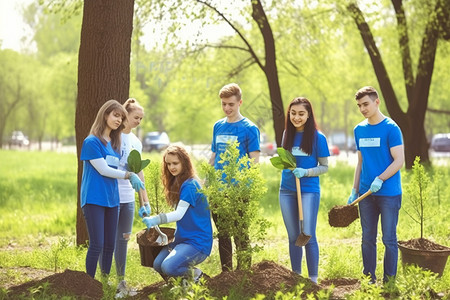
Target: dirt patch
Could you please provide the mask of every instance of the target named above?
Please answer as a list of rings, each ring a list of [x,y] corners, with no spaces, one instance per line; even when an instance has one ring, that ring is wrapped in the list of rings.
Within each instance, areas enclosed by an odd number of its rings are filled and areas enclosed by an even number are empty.
[[[252,266],[250,270],[245,272],[237,270],[230,272],[224,272],[214,277],[206,279],[206,285],[210,291],[211,295],[220,299],[233,293],[238,295],[242,295],[245,299],[253,297],[257,294],[263,294],[269,299],[273,299],[277,291],[289,292],[293,290],[298,283],[304,284],[302,298],[306,298],[307,294],[314,294],[323,289],[329,289],[333,284],[334,288],[332,295],[332,299],[344,299],[346,295],[359,288],[359,281],[355,279],[344,278],[327,280],[322,280],[318,286],[309,280],[272,261],[263,261]],[[31,297],[30,288],[42,286],[48,281],[49,284],[46,290],[46,295],[56,295],[60,297],[70,295],[78,299],[100,300],[103,296],[102,286],[100,282],[92,278],[84,272],[67,270],[62,273],[57,273],[38,280],[34,280],[21,285],[10,287],[8,291],[8,299],[26,298]],[[148,299],[149,294],[156,294],[156,299],[164,299],[163,289],[167,286],[166,282],[162,281],[157,283],[147,286],[140,290],[136,296],[129,299]]]
[[[360,282],[358,279],[348,278],[339,278],[337,279],[326,279],[321,281],[319,286],[324,289],[330,289],[333,287],[332,295],[331,299],[344,299],[347,295],[352,293],[356,290],[360,288]]]
[[[450,248],[442,245],[437,244],[427,239],[423,238],[419,238],[417,239],[413,239],[406,241],[400,241],[398,242],[401,246],[412,249],[421,250],[442,251],[450,251]]]
[[[335,206],[329,211],[328,216],[328,218],[330,226],[335,227],[345,227],[349,226],[352,222],[359,218],[358,209],[358,207],[354,205],[337,205],[339,206]]]
[[[20,285],[11,287],[8,291],[8,299],[16,299],[20,297],[25,299],[32,296],[32,291],[35,292],[39,290],[37,288],[46,286],[48,282],[48,287],[42,291],[42,287],[39,293],[44,293],[47,295],[70,296],[75,296],[79,299],[84,299],[88,300],[101,299],[103,296],[102,284],[88,275],[87,273],[78,271],[66,270],[62,273],[56,273],[47,277],[37,280],[30,281]]]

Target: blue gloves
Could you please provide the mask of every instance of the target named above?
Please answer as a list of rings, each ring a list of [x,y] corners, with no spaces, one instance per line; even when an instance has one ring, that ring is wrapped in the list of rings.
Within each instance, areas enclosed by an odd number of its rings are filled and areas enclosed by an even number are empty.
[[[149,202],[145,202],[143,206],[139,209],[139,213],[138,211],[140,217],[142,218],[148,216],[150,216],[151,212],[151,208],[150,207]]]
[[[307,175],[308,173],[307,169],[299,168],[295,168],[292,172],[297,178],[301,178]]]
[[[160,224],[161,222],[161,218],[157,215],[158,216],[145,217],[142,219],[143,223],[145,223],[148,229],[149,228],[150,228]]]
[[[350,204],[356,200],[358,195],[355,188],[352,188],[351,194],[348,199],[347,204]]]
[[[383,180],[379,179],[379,177],[377,176],[372,183],[370,187],[370,191],[373,193],[375,193],[381,189],[383,182]]]
[[[133,188],[136,192],[139,192],[140,189],[144,189],[145,187],[144,183],[142,182],[138,176],[134,173],[130,173],[130,175],[129,179]]]

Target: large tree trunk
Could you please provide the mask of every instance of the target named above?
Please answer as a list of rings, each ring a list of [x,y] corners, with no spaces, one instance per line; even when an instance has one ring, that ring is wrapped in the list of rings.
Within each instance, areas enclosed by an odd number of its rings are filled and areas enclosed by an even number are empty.
[[[276,141],[277,145],[281,146],[282,133],[283,133],[285,122],[284,110],[279,82],[276,61],[276,55],[275,44],[272,31],[264,10],[260,1],[252,1],[252,7],[253,9],[252,16],[258,25],[264,40],[265,52],[265,63],[263,70],[267,79],[272,107],[272,115]]]
[[[358,28],[365,46],[368,52],[382,92],[389,114],[398,124],[403,132],[405,149],[405,165],[407,169],[411,169],[416,156],[421,156],[421,163],[429,163],[428,144],[424,127],[426,110],[427,110],[429,93],[434,66],[435,56],[440,27],[437,15],[433,13],[427,23],[423,37],[416,78],[414,79],[412,74],[407,25],[401,0],[392,0],[396,12],[400,38],[399,37],[400,48],[403,64],[403,70],[405,82],[405,87],[409,106],[406,113],[402,111],[392,85],[388,74],[370,29],[359,7],[354,2],[347,7],[353,18]],[[442,0],[437,0],[435,12],[439,12],[444,5]]]
[[[78,92],[75,121],[78,162],[78,177],[77,220],[77,245],[85,244],[88,239],[86,227],[80,204],[80,188],[83,169],[83,163],[79,160],[83,141],[89,133],[91,127],[99,108],[109,99],[115,99],[122,103],[128,98],[129,88],[131,39],[133,24],[133,18],[134,0],[85,0],[84,5],[78,68]]]

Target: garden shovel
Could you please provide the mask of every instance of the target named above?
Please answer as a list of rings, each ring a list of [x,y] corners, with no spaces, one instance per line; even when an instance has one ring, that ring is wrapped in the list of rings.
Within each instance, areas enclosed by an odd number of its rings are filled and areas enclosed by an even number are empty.
[[[312,235],[306,235],[303,231],[303,213],[302,206],[301,191],[299,178],[295,177],[296,180],[297,198],[299,215],[300,227],[301,232],[297,239],[295,243],[296,246],[302,247],[306,245],[310,239]]]
[[[168,244],[168,236],[164,233],[161,230],[157,224],[155,227],[154,225],[155,230],[157,231],[159,235],[155,242],[156,243],[162,246]],[[140,188],[139,192],[139,196],[140,206],[143,207],[144,205],[143,199],[143,194],[144,190]],[[146,217],[148,215],[144,213],[142,217]]]

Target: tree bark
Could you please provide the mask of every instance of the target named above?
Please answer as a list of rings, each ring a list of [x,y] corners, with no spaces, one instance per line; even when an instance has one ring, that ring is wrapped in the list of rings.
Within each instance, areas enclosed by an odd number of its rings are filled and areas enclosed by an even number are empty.
[[[421,156],[421,163],[429,163],[428,146],[424,125],[429,93],[433,71],[438,38],[440,29],[436,11],[441,11],[440,8],[444,6],[442,0],[437,0],[435,12],[430,17],[427,23],[422,41],[422,45],[418,64],[416,77],[414,79],[411,74],[411,59],[409,55],[409,40],[406,35],[408,29],[401,0],[392,0],[393,4],[397,14],[400,49],[402,57],[405,86],[409,105],[406,113],[402,111],[381,56],[369,27],[359,7],[354,3],[350,4],[347,8],[351,14],[358,28],[363,41],[371,59],[389,114],[397,123],[403,132],[405,149],[405,165],[407,169],[411,169],[416,156]]]
[[[84,140],[88,135],[98,110],[105,102],[111,99],[115,99],[122,103],[128,98],[129,91],[131,39],[133,23],[134,0],[84,0],[83,19],[81,31],[81,40],[79,52],[78,75],[78,90],[75,125],[78,162],[77,213],[77,219],[76,228],[78,245],[85,244],[88,238],[85,221],[80,206],[80,192],[83,164],[80,160],[81,147]]]
[[[273,34],[265,12],[260,1],[251,1],[253,10],[252,15],[253,18],[258,25],[264,40],[265,52],[265,64],[263,68],[268,83],[270,98],[272,106],[272,116],[277,146],[281,146],[281,141],[285,123],[284,111],[277,69],[275,44]]]

